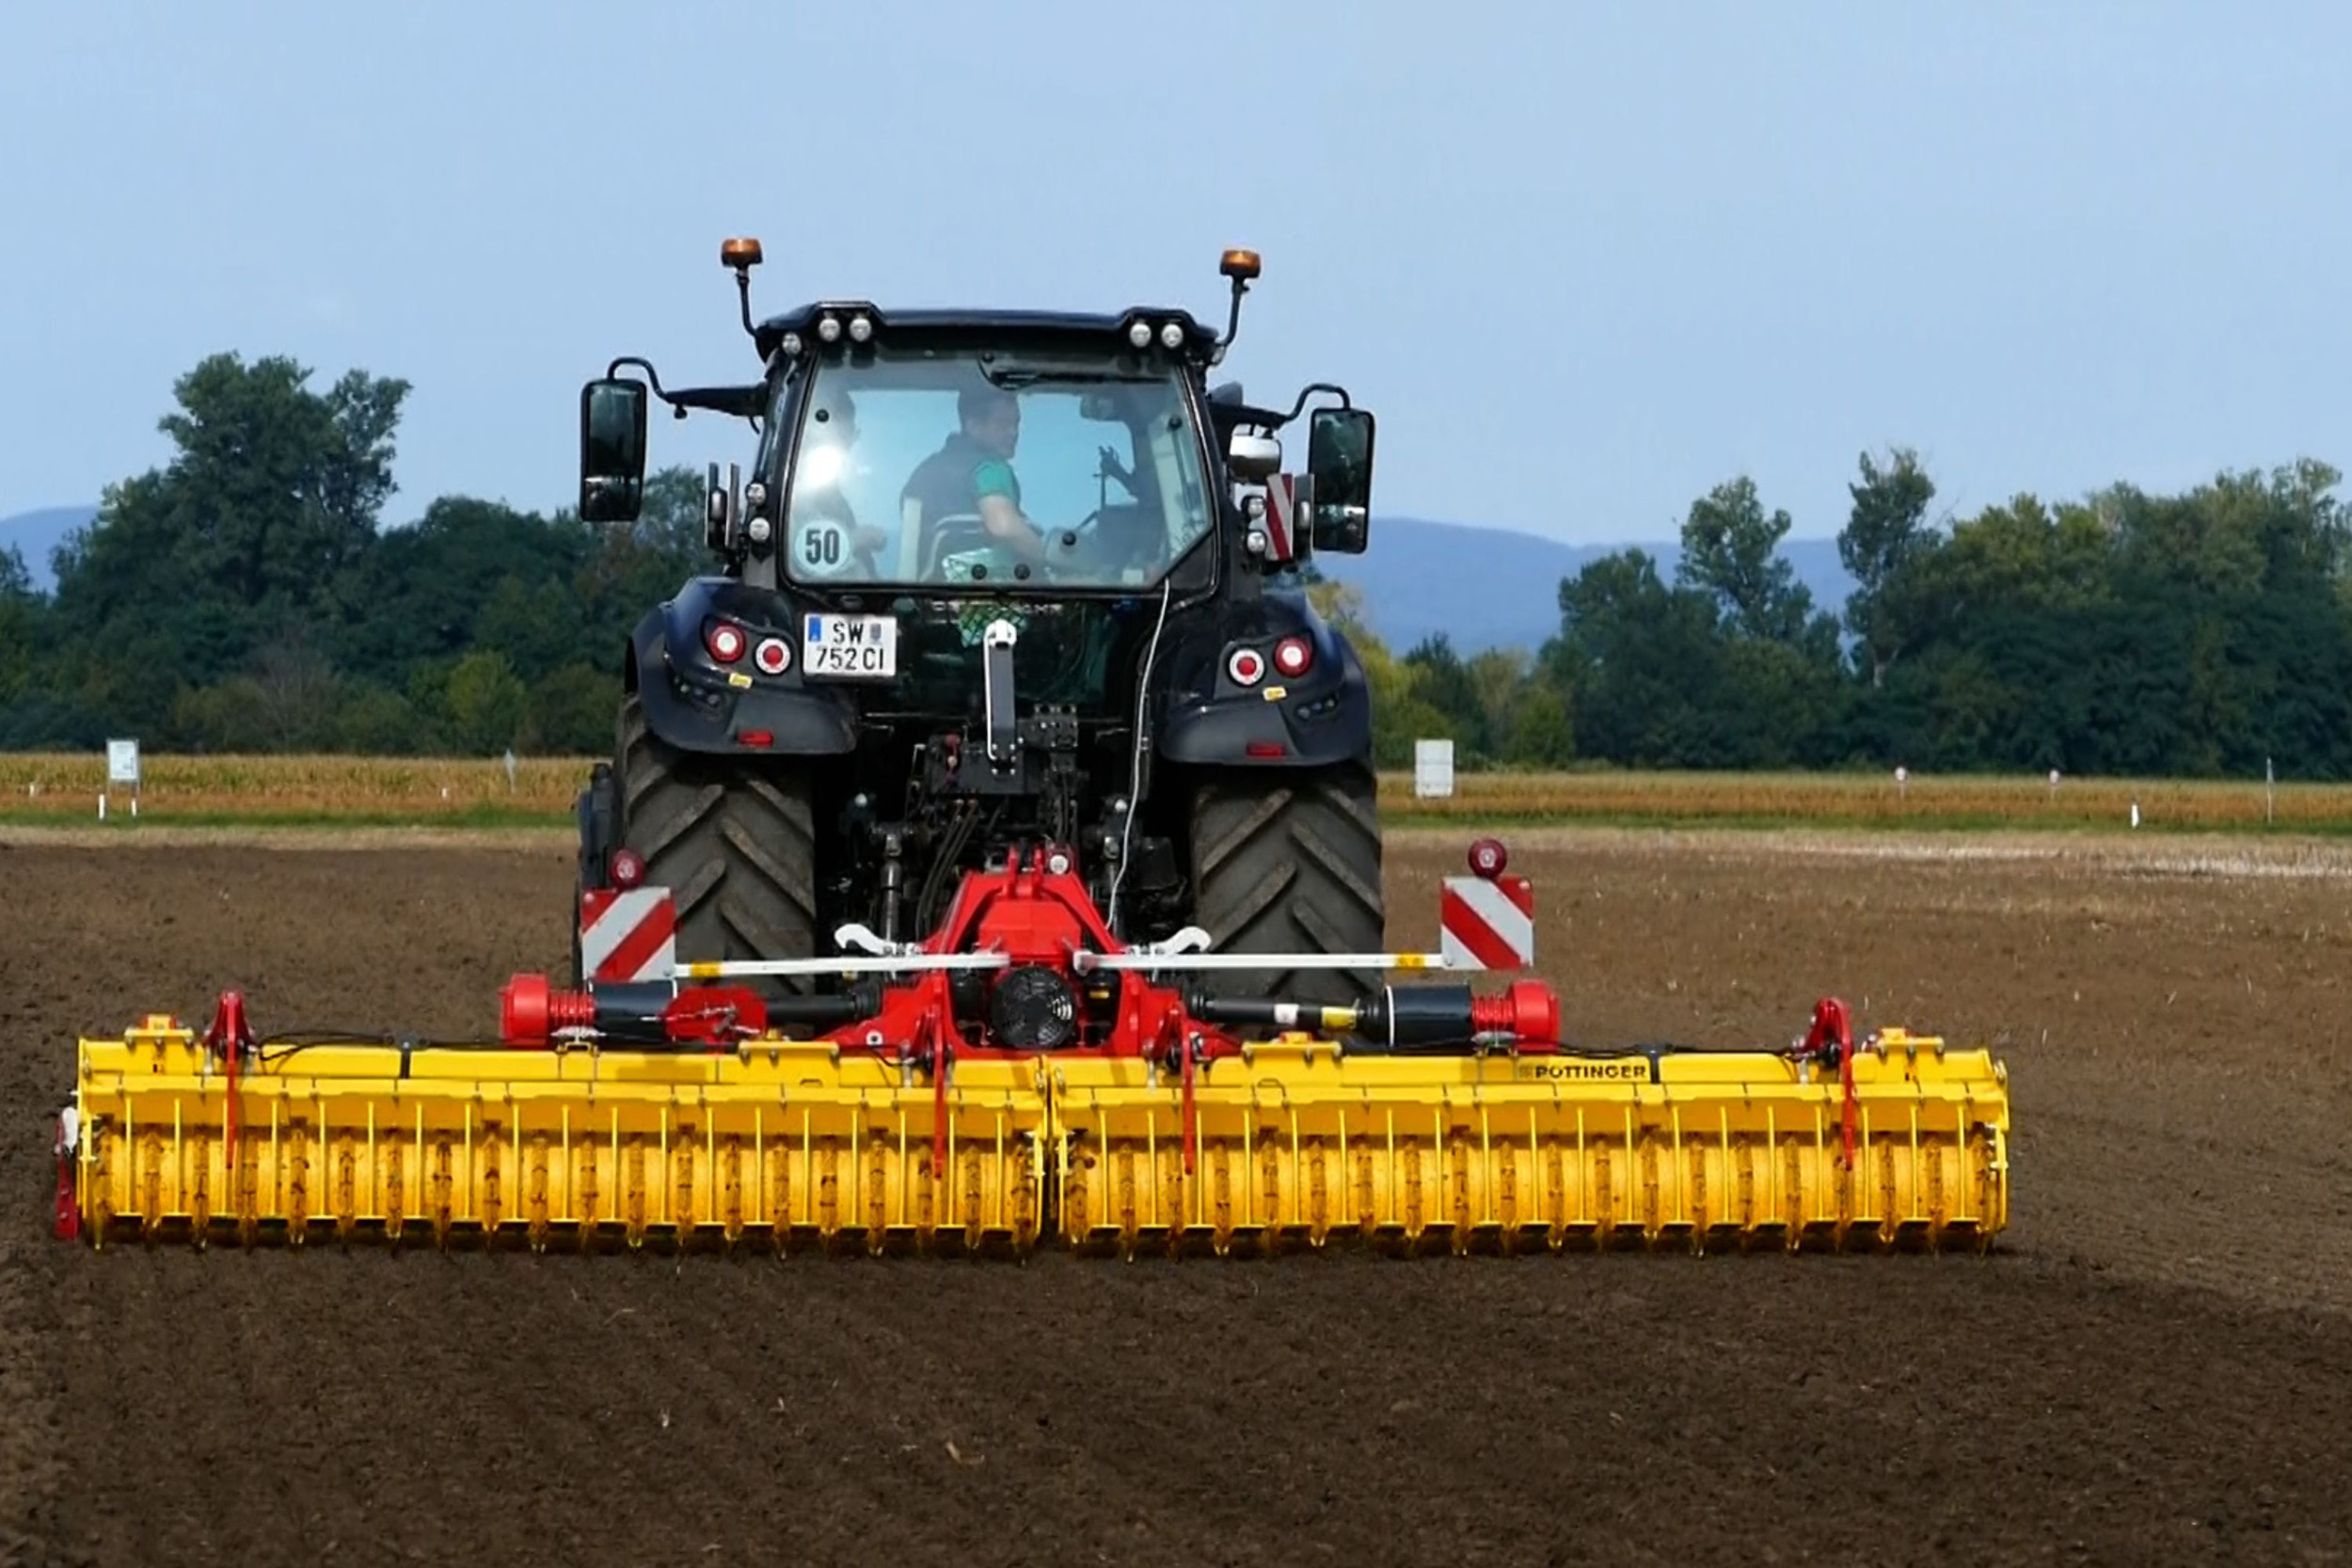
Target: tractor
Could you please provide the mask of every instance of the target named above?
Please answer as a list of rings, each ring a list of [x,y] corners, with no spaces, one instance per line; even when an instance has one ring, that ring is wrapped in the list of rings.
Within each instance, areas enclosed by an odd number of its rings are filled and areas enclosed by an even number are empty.
[[[755,241],[723,245],[762,372],[755,382],[665,390],[648,361],[618,358],[581,392],[581,515],[618,524],[644,511],[649,402],[747,420],[755,450],[706,486],[705,540],[719,562],[644,618],[626,647],[615,752],[582,790],[572,986],[520,973],[501,992],[497,1037],[422,1040],[405,1029],[258,1033],[230,990],[201,1034],[167,1012],[79,1045],[74,1098],[57,1115],[55,1234],[65,1239],[402,1242],[951,1252],[1278,1252],[1354,1240],[1384,1250],[1989,1247],[2009,1216],[2007,1069],[1988,1052],[1888,1025],[1859,1037],[1841,1000],[1820,997],[1803,1035],[1768,1041],[1580,1043],[1547,983],[1385,985],[1389,972],[1532,968],[1535,895],[1491,838],[1439,890],[1439,953],[1388,953],[1365,672],[1301,590],[1303,562],[1366,547],[1375,421],[1338,387],[1311,385],[1279,411],[1208,377],[1232,346],[1257,256],[1225,252],[1232,302],[1221,335],[1175,308],[1089,314],[900,310],[830,300],[755,323],[749,301]],[[1284,471],[1280,433],[1305,414],[1305,470]]]
[[[1114,936],[1143,943],[1198,926],[1226,953],[1375,953],[1385,928],[1369,691],[1359,656],[1307,598],[1301,576],[1315,552],[1365,549],[1375,420],[1338,385],[1310,385],[1284,409],[1249,404],[1237,381],[1210,382],[1232,345],[1260,257],[1243,248],[1222,254],[1231,302],[1221,335],[1183,309],[1141,306],[1107,312],[887,309],[864,299],[828,299],[755,320],[750,293],[756,240],[723,244],[759,372],[740,384],[666,388],[649,360],[620,357],[581,389],[580,514],[592,524],[631,523],[644,505],[649,403],[745,420],[755,437],[747,464],[709,465],[704,540],[716,563],[644,616],[625,647],[614,752],[580,795],[580,895],[645,884],[669,890],[676,963],[816,958],[845,926],[891,943],[933,928],[961,878],[1041,844],[1067,847]],[[1379,973],[1282,965],[1229,976],[1242,992],[1345,1004],[1378,988]],[[1306,469],[1283,472],[1282,434],[1306,416]],[[610,954],[583,955],[575,935],[574,979]],[[787,991],[830,983],[800,974]]]

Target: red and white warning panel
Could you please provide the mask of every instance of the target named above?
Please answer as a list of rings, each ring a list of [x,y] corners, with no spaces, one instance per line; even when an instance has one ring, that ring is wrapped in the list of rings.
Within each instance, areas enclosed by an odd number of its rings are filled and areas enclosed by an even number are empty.
[[[596,889],[583,892],[580,910],[580,961],[585,979],[604,983],[668,980],[675,958],[675,915],[668,888],[641,886],[622,889]]]
[[[1470,858],[1474,876],[1444,878],[1441,892],[1441,953],[1447,969],[1528,969],[1534,963],[1534,901],[1532,884],[1527,878],[1503,874],[1508,859],[1500,841],[1481,838],[1470,849]]]
[[[1265,506],[1263,521],[1267,541],[1266,559],[1286,562],[1297,556],[1300,476],[1279,472],[1268,479],[1265,489]]]

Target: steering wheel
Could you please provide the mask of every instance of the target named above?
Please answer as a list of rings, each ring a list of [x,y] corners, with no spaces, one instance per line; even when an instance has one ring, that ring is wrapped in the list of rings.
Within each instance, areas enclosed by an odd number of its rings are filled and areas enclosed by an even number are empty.
[[[1048,565],[1073,564],[1084,554],[1099,547],[1101,534],[1090,532],[1104,516],[1104,509],[1099,507],[1075,524],[1041,530]]]
[[[953,555],[999,546],[999,542],[977,515],[964,514],[940,518],[930,539],[921,574],[925,581],[945,582],[945,562]],[[1072,529],[1041,529],[1041,537],[1046,551],[1046,560],[1028,563],[1028,578],[1011,578],[1010,581],[1056,580],[1059,571],[1076,564],[1075,556],[1083,542],[1076,536],[1101,519],[1101,508]],[[1072,545],[1063,545],[1065,535],[1072,539]]]
[[[963,514],[940,517],[930,529],[924,542],[922,558],[918,562],[918,574],[924,581],[943,580],[944,562],[951,555],[986,547],[993,540],[977,515]]]

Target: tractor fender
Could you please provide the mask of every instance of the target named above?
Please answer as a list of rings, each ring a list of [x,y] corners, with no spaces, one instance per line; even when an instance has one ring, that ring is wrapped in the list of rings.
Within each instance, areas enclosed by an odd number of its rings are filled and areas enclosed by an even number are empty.
[[[682,751],[709,754],[778,755],[844,754],[854,750],[858,731],[854,708],[841,692],[801,682],[797,609],[784,595],[723,578],[691,578],[674,598],[643,617],[632,634],[624,683],[638,695],[649,726],[663,742]],[[765,635],[782,636],[793,651],[790,667],[778,677],[760,674],[749,656],[724,666],[709,655],[704,641],[704,626],[718,615],[742,626],[755,642]],[[746,736],[766,736],[765,743],[745,742]]]
[[[1170,660],[1168,695],[1156,750],[1170,762],[1193,765],[1281,768],[1320,767],[1345,761],[1370,761],[1373,705],[1361,659],[1343,634],[1325,621],[1300,594],[1269,593],[1254,598],[1219,603],[1205,620],[1189,627]],[[1272,663],[1277,644],[1295,635],[1308,640],[1311,660],[1304,675],[1286,677]],[[1265,660],[1264,674],[1252,686],[1234,680],[1229,664],[1236,649],[1252,648]]]

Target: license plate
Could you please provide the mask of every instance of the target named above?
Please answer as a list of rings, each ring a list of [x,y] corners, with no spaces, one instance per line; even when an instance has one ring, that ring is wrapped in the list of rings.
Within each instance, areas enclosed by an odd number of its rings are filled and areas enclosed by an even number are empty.
[[[805,618],[803,657],[803,674],[814,677],[884,678],[896,676],[897,624],[895,617],[809,613]]]

